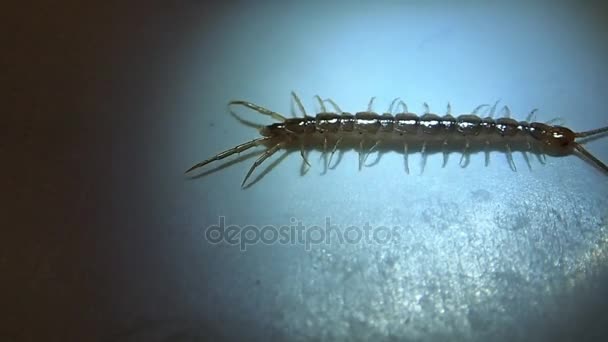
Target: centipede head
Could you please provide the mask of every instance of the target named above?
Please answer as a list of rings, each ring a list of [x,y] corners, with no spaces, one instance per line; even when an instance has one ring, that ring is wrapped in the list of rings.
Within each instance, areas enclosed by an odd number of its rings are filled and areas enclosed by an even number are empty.
[[[576,146],[575,139],[578,135],[568,128],[561,126],[552,126],[540,123],[533,123],[530,125],[531,129],[531,135],[542,143],[544,152],[551,155],[566,155],[571,153]]]

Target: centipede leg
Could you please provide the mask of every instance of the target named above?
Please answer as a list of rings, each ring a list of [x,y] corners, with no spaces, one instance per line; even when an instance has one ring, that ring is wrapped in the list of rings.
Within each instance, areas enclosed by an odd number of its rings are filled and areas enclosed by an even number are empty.
[[[506,105],[501,109],[500,116],[503,117],[510,118],[512,114],[510,108]]]
[[[469,157],[469,153],[468,151],[470,147],[470,142],[469,144],[468,138],[465,143],[465,146],[461,156],[460,162],[459,163],[462,168],[465,168],[469,163],[470,158]]]
[[[204,166],[214,161],[220,160],[230,156],[234,154],[239,153],[261,144],[261,143],[270,139],[269,137],[263,137],[265,138],[260,138],[252,140],[236,146],[236,147],[229,149],[217,154],[213,157],[206,160],[198,163],[187,170],[185,173],[187,173],[193,170]]]
[[[244,187],[245,184],[247,180],[256,168],[260,165],[268,158],[278,151],[281,147],[282,143],[279,143],[266,150],[254,163],[249,170],[243,181],[240,187]]]
[[[514,162],[511,148],[509,144],[507,144],[505,145],[506,149],[506,154],[508,162],[511,168],[514,172],[517,172],[517,170],[516,166]]]
[[[447,103],[446,115],[451,115],[451,111],[452,111],[450,102]]]
[[[481,104],[477,106],[472,112],[473,115],[478,115],[478,112],[483,108],[489,106],[488,104]]]
[[[490,142],[486,140],[485,143],[484,151],[485,157],[485,167],[488,167],[490,162],[490,152],[489,145],[490,147]]]
[[[532,171],[532,167],[528,153],[534,153],[533,150],[533,148],[531,142],[528,140],[526,140],[526,144],[527,150],[523,151],[522,152],[523,155],[527,165],[530,171]]]
[[[372,96],[368,104],[368,112],[373,112],[373,103],[376,97],[374,96],[373,98]]]
[[[488,117],[493,117],[495,113],[495,111],[499,102],[500,102],[500,99],[496,101],[495,102],[490,108],[488,115]]]
[[[327,172],[328,168],[328,160],[329,162],[327,155],[327,148],[328,140],[326,136],[324,137],[323,146],[323,150],[322,157],[324,160],[324,170],[323,174],[325,174]]]
[[[379,150],[376,155],[376,157],[373,162],[372,162],[368,164],[364,164],[365,167],[371,167],[379,163],[381,159],[382,155],[382,154]]]
[[[545,154],[535,153],[535,155],[540,164],[545,165],[546,163],[546,159],[544,155]]]
[[[361,139],[359,146],[359,170],[363,169],[362,168],[363,154],[364,153],[363,151],[364,139]]]
[[[302,163],[300,167],[300,175],[305,175],[310,169],[311,168],[307,166],[306,163]]]
[[[329,158],[328,165],[331,165],[331,162],[334,155],[339,145],[343,138],[344,137],[340,137],[336,142],[333,147]]]
[[[426,148],[427,144],[426,141],[424,141],[421,150],[421,170],[420,174],[422,175],[424,171],[426,165],[427,159],[427,153]]]
[[[315,95],[315,97],[319,103],[320,107],[322,113],[326,113],[327,111],[323,101],[319,95]]]
[[[309,167],[311,167],[311,164],[308,162],[306,154],[304,150],[304,148],[303,144],[300,144],[300,153],[304,163]]]
[[[404,154],[404,165],[406,173],[409,174],[410,172],[409,168],[408,155],[408,144],[406,143],[404,143],[403,156]]]
[[[332,168],[331,166],[331,169],[335,169],[338,166],[342,159],[344,154],[344,151],[338,151],[335,163],[334,164]]]
[[[328,98],[327,98],[323,101],[330,103],[334,109],[337,114],[342,114],[342,110],[340,108],[332,99]]]
[[[372,152],[373,152],[380,143],[380,140],[377,140],[374,144],[368,151],[365,155],[363,160],[363,164],[364,166],[367,159],[371,153]]]
[[[307,114],[305,109],[302,103],[299,98],[293,90],[291,93],[291,94],[294,101],[298,107],[300,111],[303,115],[305,117],[307,117]]]
[[[394,99],[391,103],[388,109],[388,113],[391,114],[393,114],[393,109],[396,103],[399,99],[399,97],[398,97]]]
[[[539,146],[539,149],[535,154],[540,164],[545,165],[546,163],[546,158],[543,148],[542,150],[542,146]]]
[[[530,171],[532,171],[532,166],[529,159],[528,155],[526,151],[522,151],[522,154],[527,165]]]
[[[403,112],[401,113],[406,113],[408,112],[408,108],[406,103],[404,101],[400,100],[397,106],[397,109],[400,105],[403,109]]]
[[[429,105],[425,102],[423,104],[424,110],[424,114],[428,114],[430,113],[430,109]]]
[[[558,124],[563,124],[564,121],[563,118],[560,117],[556,117],[546,122],[545,124],[549,125]]]
[[[443,159],[442,168],[446,168],[445,167],[447,164],[449,156],[449,152],[446,149],[446,148],[448,144],[447,140],[444,140],[442,144],[442,149]]]
[[[530,112],[526,118],[526,122],[531,122],[535,121],[536,117],[536,114],[538,110],[537,107]]]

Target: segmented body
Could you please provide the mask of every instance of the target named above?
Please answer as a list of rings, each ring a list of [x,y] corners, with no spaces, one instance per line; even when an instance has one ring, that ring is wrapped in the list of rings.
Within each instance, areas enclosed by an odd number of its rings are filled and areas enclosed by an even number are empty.
[[[277,123],[266,127],[263,133],[265,136],[302,141],[315,140],[319,138],[325,138],[329,140],[348,139],[355,141],[361,141],[365,140],[398,143],[436,145],[443,145],[447,148],[451,148],[456,143],[469,143],[469,149],[473,150],[490,145],[500,144],[521,147],[527,150],[532,150],[539,141],[544,141],[548,135],[554,139],[559,139],[560,135],[573,136],[572,132],[562,127],[536,122],[517,121],[510,118],[500,118],[496,120],[489,117],[483,118],[470,114],[454,117],[450,115],[440,116],[436,114],[426,114],[419,116],[413,113],[399,113],[394,116],[388,113],[382,114],[371,112],[360,112],[353,115],[348,113],[339,114],[333,113],[320,113],[314,117],[288,119],[283,123]],[[544,153],[561,152],[561,149],[545,149]],[[540,146],[536,146],[539,152],[544,149]]]
[[[338,148],[352,147],[359,148],[359,168],[362,166],[370,152],[380,147],[403,151],[405,159],[405,170],[409,172],[407,157],[409,151],[417,148],[423,155],[423,171],[427,153],[431,151],[443,151],[445,165],[449,152],[462,151],[461,166],[467,166],[469,154],[474,151],[486,151],[486,166],[489,161],[489,151],[498,150],[506,153],[510,167],[516,171],[512,156],[513,151],[523,152],[526,162],[530,165],[526,152],[530,152],[542,157],[545,154],[557,156],[576,153],[608,174],[608,167],[584,149],[580,143],[575,142],[575,138],[586,138],[602,135],[608,132],[608,127],[580,133],[576,133],[565,127],[552,125],[548,123],[530,122],[533,117],[534,110],[525,121],[518,121],[509,117],[510,113],[505,105],[504,110],[508,116],[496,119],[492,119],[496,104],[490,110],[489,116],[481,118],[476,112],[485,105],[480,106],[471,113],[455,117],[449,114],[451,110],[449,104],[447,114],[442,116],[430,113],[426,104],[426,113],[419,116],[408,111],[406,105],[401,101],[402,112],[393,115],[392,110],[397,99],[393,101],[387,113],[381,114],[372,111],[373,97],[369,104],[367,111],[352,114],[344,112],[330,99],[322,100],[317,96],[322,112],[313,117],[307,115],[298,97],[292,92],[293,98],[305,117],[288,119],[277,113],[246,101],[233,101],[228,105],[241,105],[265,115],[269,115],[280,122],[265,126],[258,126],[263,137],[245,143],[223,152],[190,168],[187,172],[212,162],[259,145],[265,145],[269,148],[258,158],[245,177],[244,184],[255,168],[280,149],[299,148],[306,164],[310,165],[306,159],[305,151],[311,147],[322,149],[326,156],[331,151],[329,159],[326,158],[326,168],[331,161],[331,157]],[[335,112],[328,112],[325,106],[326,101],[334,107]]]

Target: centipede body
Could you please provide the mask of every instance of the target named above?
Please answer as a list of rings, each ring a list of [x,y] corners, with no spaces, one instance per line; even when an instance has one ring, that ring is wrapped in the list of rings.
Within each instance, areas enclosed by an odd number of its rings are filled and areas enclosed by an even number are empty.
[[[261,145],[267,148],[250,168],[243,181],[242,187],[257,167],[279,150],[286,149],[299,149],[305,165],[310,165],[305,152],[313,148],[322,150],[327,170],[337,149],[349,147],[359,150],[359,169],[363,166],[368,155],[379,148],[395,150],[404,154],[404,169],[409,174],[408,154],[418,150],[422,155],[422,172],[428,154],[432,152],[443,152],[444,167],[451,152],[461,152],[460,165],[466,167],[471,153],[481,151],[485,152],[485,164],[488,165],[490,151],[504,152],[512,170],[517,171],[512,155],[514,151],[521,152],[529,166],[528,153],[535,154],[542,163],[545,155],[558,156],[577,155],[608,175],[608,166],[601,161],[583,147],[584,142],[601,137],[608,133],[608,127],[582,132],[575,132],[566,127],[533,121],[535,110],[523,121],[513,119],[507,106],[503,107],[504,116],[493,119],[498,101],[492,106],[482,104],[469,113],[452,117],[449,103],[445,115],[432,114],[425,103],[425,114],[419,115],[409,112],[406,104],[398,99],[393,100],[387,112],[381,114],[373,111],[373,97],[369,102],[367,110],[352,114],[344,111],[332,100],[316,97],[322,111],[314,116],[309,116],[297,95],[292,92],[292,97],[303,117],[287,118],[278,113],[247,101],[238,100],[229,102],[229,108],[239,105],[273,118],[279,122],[265,126],[254,124],[237,116],[239,120],[258,128],[262,137],[243,143],[220,153],[191,167],[187,173],[213,162]],[[477,114],[484,106],[488,111],[487,116],[482,117]],[[334,110],[328,112],[326,104]],[[398,112],[393,114],[393,108]]]

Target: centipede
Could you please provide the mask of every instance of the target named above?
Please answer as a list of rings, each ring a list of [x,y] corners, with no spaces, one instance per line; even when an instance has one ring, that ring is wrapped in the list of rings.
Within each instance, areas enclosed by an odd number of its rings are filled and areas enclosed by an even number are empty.
[[[583,144],[608,135],[608,126],[592,130],[577,132],[555,123],[558,119],[542,122],[535,121],[537,109],[532,110],[523,122],[514,119],[508,106],[502,106],[499,117],[494,118],[499,100],[492,104],[481,104],[469,113],[453,116],[449,102],[444,116],[430,112],[428,103],[424,103],[424,113],[420,115],[410,112],[405,102],[398,97],[393,100],[385,113],[378,113],[373,110],[374,96],[370,99],[366,110],[354,114],[342,111],[334,100],[314,95],[321,111],[312,117],[308,115],[300,99],[295,92],[291,92],[292,99],[302,116],[288,118],[274,111],[244,100],[233,100],[228,103],[228,110],[241,122],[257,128],[261,136],[228,149],[194,165],[186,170],[186,174],[212,163],[259,146],[266,148],[250,167],[241,184],[242,189],[249,185],[247,181],[258,167],[280,150],[299,150],[304,165],[311,167],[307,155],[311,148],[322,151],[325,169],[331,169],[332,158],[339,149],[354,149],[359,151],[359,169],[366,165],[367,156],[381,148],[403,153],[405,173],[410,174],[408,156],[415,151],[421,153],[421,174],[424,170],[429,153],[439,152],[443,154],[443,168],[447,164],[449,155],[454,152],[461,152],[460,167],[468,166],[471,153],[481,152],[485,153],[485,166],[489,165],[491,152],[497,151],[505,154],[509,167],[517,173],[517,167],[512,156],[516,152],[520,152],[531,170],[529,154],[535,155],[541,164],[545,164],[546,156],[559,157],[575,155],[592,165],[602,173],[608,175],[608,166],[586,149]],[[257,124],[236,114],[234,106],[240,106],[269,117],[278,122],[267,125]]]

